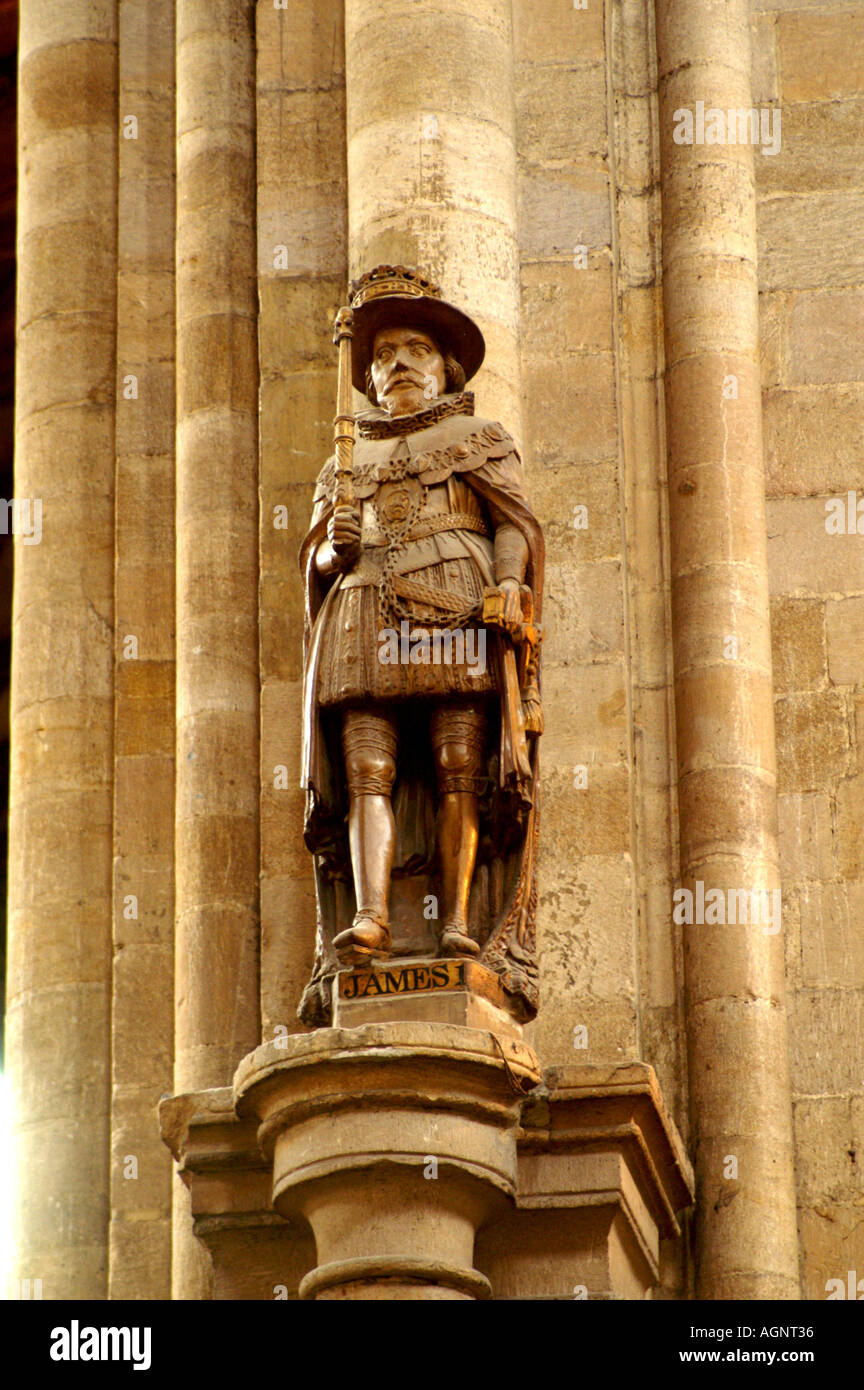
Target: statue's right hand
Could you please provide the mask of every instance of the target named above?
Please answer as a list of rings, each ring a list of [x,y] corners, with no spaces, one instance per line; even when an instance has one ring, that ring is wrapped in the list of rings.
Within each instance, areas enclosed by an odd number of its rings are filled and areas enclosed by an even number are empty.
[[[327,536],[334,554],[343,563],[351,563],[359,556],[361,549],[361,528],[359,511],[355,507],[339,506],[334,509],[328,523]]]

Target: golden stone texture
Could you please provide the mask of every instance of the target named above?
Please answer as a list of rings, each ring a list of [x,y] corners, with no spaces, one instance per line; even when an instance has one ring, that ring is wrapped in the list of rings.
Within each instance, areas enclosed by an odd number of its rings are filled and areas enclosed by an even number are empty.
[[[758,341],[754,152],[750,145],[676,143],[672,137],[675,112],[705,99],[724,108],[751,108],[748,7],[744,0],[697,0],[685,7],[663,0],[657,6],[672,609],[677,739],[681,881],[688,889],[776,889],[780,885],[776,833],[776,794]],[[718,929],[697,922],[684,930],[690,1104],[698,1186],[696,1294],[703,1298],[798,1297],[798,1267],[783,943],[752,922]],[[738,1066],[756,1079],[752,1090],[740,1088]],[[722,1056],[736,1058],[736,1069],[716,1065]],[[723,391],[729,377],[737,383],[734,396]]]
[[[16,496],[44,499],[43,536],[38,546],[17,543],[11,700],[10,899],[11,950],[8,989],[8,1051],[19,1100],[18,1278],[41,1278],[46,1298],[104,1298],[107,1293],[111,1066],[112,640],[117,254],[117,21],[115,0],[72,0],[61,8],[37,4],[21,6],[20,51],[21,120],[19,142],[22,170],[18,246],[24,290],[18,305]],[[62,1193],[63,1221],[56,1215]]]
[[[12,664],[8,1064],[20,1102],[19,1278],[42,1278],[45,1298],[169,1298],[185,1298],[342,1297],[357,1280],[302,1284],[320,1260],[305,1216],[278,1214],[256,1118],[237,1117],[231,1076],[257,1045],[277,1064],[323,1044],[300,1033],[294,1010],[312,963],[315,901],[298,789],[302,595],[296,560],[315,477],[330,448],[336,382],[330,327],[349,278],[379,261],[418,263],[483,325],[489,356],[477,382],[479,414],[500,418],[524,444],[525,477],[548,543],[542,816],[537,885],[542,1009],[526,1032],[549,1093],[520,1103],[525,1135],[508,1150],[509,1175],[534,1204],[471,1241],[467,1226],[429,1243],[428,1298],[448,1263],[477,1274],[444,1296],[569,1296],[580,1277],[593,1296],[685,1298],[689,1266],[663,1201],[688,1201],[686,1147],[697,1166],[698,1297],[796,1297],[825,1298],[827,1280],[863,1270],[864,1014],[864,533],[862,314],[864,274],[864,0],[596,0],[299,0],[20,0],[16,496],[44,499],[41,544],[16,544]],[[671,893],[679,883],[735,888],[744,880],[783,888],[783,932],[676,924]],[[782,111],[781,150],[674,144],[672,112],[697,101]],[[596,1091],[612,1123],[631,1104],[665,1176],[659,1188],[610,1137],[601,1159],[585,1153],[578,1118]],[[347,1182],[321,1228],[324,1244],[370,1195]],[[853,529],[826,531],[826,504],[853,493]],[[394,1224],[411,1209],[417,1165],[390,1202]],[[590,1218],[581,1195],[600,1181],[618,1196]],[[491,1041],[478,1066],[509,1097]],[[441,1125],[458,1169],[460,1135]],[[448,1072],[455,1105],[467,1071]],[[347,1248],[329,1261],[379,1258]],[[386,1296],[417,1297],[410,1278]]]

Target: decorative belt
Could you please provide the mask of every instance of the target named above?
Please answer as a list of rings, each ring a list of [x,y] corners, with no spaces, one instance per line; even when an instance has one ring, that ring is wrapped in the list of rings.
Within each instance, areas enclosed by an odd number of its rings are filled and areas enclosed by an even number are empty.
[[[465,622],[480,611],[481,601],[459,591],[442,589],[401,575],[391,577],[392,590],[401,598],[416,601],[427,607],[432,607],[452,615],[459,615]]]
[[[401,544],[422,539],[435,534],[447,531],[471,531],[489,538],[491,534],[487,525],[483,518],[470,513],[440,513],[420,522],[399,539]],[[390,544],[388,538],[378,533],[363,536],[363,545],[382,546]]]

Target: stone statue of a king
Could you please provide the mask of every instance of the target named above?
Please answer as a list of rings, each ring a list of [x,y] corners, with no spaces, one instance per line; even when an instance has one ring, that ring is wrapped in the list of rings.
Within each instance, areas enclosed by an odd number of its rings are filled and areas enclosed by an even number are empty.
[[[528,500],[517,445],[500,423],[475,417],[473,395],[464,388],[482,363],[486,347],[479,327],[422,274],[402,266],[378,266],[350,286],[353,384],[372,405],[357,416],[348,503],[343,499],[336,456],[326,463],[317,480],[311,522],[301,550],[306,602],[302,779],[306,794],[305,841],[314,858],[317,911],[316,960],[298,1012],[305,1023],[325,1026],[332,1020],[332,981],[339,970],[389,960],[475,959],[497,975],[514,1019],[530,1020],[538,1007],[535,938],[538,736],[542,726],[539,685],[539,621],[543,573],[543,537]]]

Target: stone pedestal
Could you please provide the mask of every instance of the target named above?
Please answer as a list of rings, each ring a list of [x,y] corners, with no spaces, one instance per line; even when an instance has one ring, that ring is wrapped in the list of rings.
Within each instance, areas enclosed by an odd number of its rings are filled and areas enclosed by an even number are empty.
[[[394,1022],[323,1030],[266,1044],[242,1061],[234,1079],[237,1115],[257,1120],[259,1145],[273,1168],[273,1204],[282,1217],[308,1220],[316,1239],[317,1265],[301,1282],[302,1299],[464,1300],[491,1296],[490,1282],[474,1268],[475,1235],[483,1224],[506,1213],[514,1199],[517,1182],[516,1132],[522,1099],[540,1078],[535,1056],[523,1043],[476,1029],[441,1023]]]
[[[244,1058],[233,1086],[168,1099],[160,1106],[161,1129],[190,1192],[195,1234],[210,1254],[213,1298],[226,1300],[288,1298],[332,1300],[612,1299],[635,1300],[661,1295],[663,1242],[679,1237],[678,1213],[692,1204],[694,1178],[680,1138],[665,1110],[653,1070],[645,1064],[583,1065],[549,1071],[541,1085],[535,1057],[526,1044],[485,1031],[441,1023],[394,1022],[319,1030],[269,1043]]]
[[[541,1083],[537,1059],[519,1036],[445,1020],[483,1016],[518,1034],[521,1026],[507,1015],[496,976],[473,961],[396,962],[341,973],[336,987],[336,1019],[383,1019],[275,1039],[242,1059],[232,1087],[168,1099],[160,1108],[163,1133],[191,1195],[195,1234],[211,1253],[214,1298],[307,1298],[311,1300],[471,1300],[475,1298],[647,1298],[661,1290],[661,1243],[679,1236],[677,1213],[693,1203],[693,1173],[650,1066],[640,1062],[552,1069]],[[425,1006],[434,1022],[398,1017]]]
[[[429,961],[395,960],[366,969],[356,968],[339,972],[334,990],[334,1027],[354,1027],[370,1023],[411,1021],[448,1023],[470,1028],[486,1029],[518,1041],[522,1040],[522,1027],[513,1017],[498,976],[480,963],[468,960],[443,959]]]

